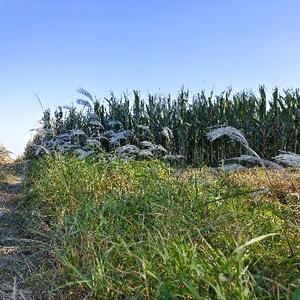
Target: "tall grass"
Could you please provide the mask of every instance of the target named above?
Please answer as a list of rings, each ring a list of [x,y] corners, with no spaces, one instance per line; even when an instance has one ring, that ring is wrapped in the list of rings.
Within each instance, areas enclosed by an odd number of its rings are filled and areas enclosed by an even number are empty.
[[[182,179],[172,176],[171,171],[166,165],[156,160],[146,161],[126,161],[107,156],[98,156],[80,160],[67,156],[51,156],[31,162],[25,187],[27,198],[25,203],[29,213],[28,226],[32,231],[32,236],[43,237],[43,242],[47,245],[48,258],[32,279],[40,296],[46,298],[52,297],[78,299],[88,298],[105,299],[289,299],[299,283],[299,211],[296,206],[283,205],[276,198],[270,199],[267,194],[254,193],[245,186],[236,184],[230,177],[216,176],[203,169]]]
[[[51,119],[50,112],[46,111],[43,120],[43,128],[47,130],[52,129],[55,134],[59,134],[75,128],[80,128],[89,135],[97,136],[110,129],[109,121],[119,121],[124,129],[132,130],[138,136],[138,125],[148,126],[152,134],[151,139],[153,143],[163,145],[169,152],[185,156],[189,164],[198,165],[217,164],[222,158],[239,156],[244,153],[241,146],[233,145],[231,141],[223,140],[213,144],[209,143],[206,134],[209,129],[218,125],[232,126],[242,131],[249,142],[249,146],[264,157],[268,159],[277,155],[279,150],[300,153],[300,97],[299,90],[284,90],[281,95],[276,87],[268,100],[265,89],[262,85],[257,95],[250,91],[244,91],[237,93],[228,90],[218,95],[203,92],[193,95],[184,90],[179,91],[177,98],[173,99],[169,96],[155,95],[148,95],[147,99],[142,98],[139,92],[134,91],[131,99],[125,94],[119,100],[113,94],[108,98],[100,99],[92,96],[86,91],[82,89],[78,90],[84,98],[77,101],[82,107],[78,110],[73,106],[66,110],[59,108]],[[102,127],[91,126],[89,119],[94,116]],[[172,138],[166,138],[164,128],[168,128],[172,133]],[[40,143],[37,136],[35,142]],[[83,112],[88,112],[88,116]]]

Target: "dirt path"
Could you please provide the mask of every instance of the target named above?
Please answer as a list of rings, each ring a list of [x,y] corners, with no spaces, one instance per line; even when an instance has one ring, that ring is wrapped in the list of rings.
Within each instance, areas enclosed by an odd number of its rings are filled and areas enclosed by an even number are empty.
[[[23,165],[11,164],[0,164],[0,300],[5,299],[32,299],[30,291],[25,287],[26,275],[30,270],[30,265],[28,265],[27,254],[28,243],[24,243],[22,223],[22,219],[18,211],[18,207],[22,194],[22,189],[21,178],[23,169]]]

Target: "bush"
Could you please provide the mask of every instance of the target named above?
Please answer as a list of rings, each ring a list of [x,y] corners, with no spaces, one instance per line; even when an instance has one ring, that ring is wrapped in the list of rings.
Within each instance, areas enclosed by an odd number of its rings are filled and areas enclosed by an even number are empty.
[[[10,155],[11,152],[6,149],[1,143],[0,145],[0,163],[7,162],[11,160]]]

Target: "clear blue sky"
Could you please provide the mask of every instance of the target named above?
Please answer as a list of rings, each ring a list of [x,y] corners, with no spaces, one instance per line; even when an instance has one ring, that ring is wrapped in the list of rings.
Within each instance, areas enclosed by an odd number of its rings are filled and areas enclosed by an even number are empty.
[[[193,91],[198,91],[203,88],[221,90],[230,85],[235,90],[246,88],[256,89],[262,82],[270,91],[275,85],[281,88],[299,87],[300,69],[300,0],[293,0],[164,0],[94,0],[0,0],[0,137],[0,141],[16,154],[21,153],[25,144],[29,137],[29,131],[41,116],[41,110],[33,93],[38,93],[45,106],[53,109],[56,105],[70,104],[77,96],[75,91],[80,85],[99,97],[107,96],[111,89],[118,95],[123,91],[137,89],[143,93],[160,91],[173,94],[183,85]]]

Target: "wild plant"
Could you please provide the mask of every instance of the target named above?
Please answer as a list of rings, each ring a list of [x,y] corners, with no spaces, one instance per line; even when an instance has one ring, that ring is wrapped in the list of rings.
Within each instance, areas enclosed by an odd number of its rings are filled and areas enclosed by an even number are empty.
[[[203,183],[200,177],[192,181],[177,179],[170,175],[170,169],[159,160],[143,161],[125,160],[99,154],[83,160],[64,155],[48,156],[32,162],[25,183],[27,197],[25,205],[28,211],[28,228],[32,230],[30,234],[38,240],[42,237],[41,247],[36,255],[43,254],[43,263],[38,272],[32,274],[32,280],[39,296],[46,298],[67,298],[70,294],[74,298],[115,299],[120,298],[159,299],[291,299],[299,283],[298,272],[299,241],[298,210],[287,205],[282,205],[277,201],[270,201],[265,193],[252,195],[252,190],[235,184],[230,178],[213,176],[208,170],[200,170],[208,183]],[[134,147],[124,146],[124,151],[139,151]]]
[[[300,104],[299,90],[284,90],[281,95],[276,87],[269,100],[264,86],[261,86],[257,94],[252,91],[243,91],[235,93],[230,89],[218,95],[211,92],[202,91],[194,95],[183,89],[179,92],[177,97],[173,98],[169,95],[165,96],[160,94],[150,95],[144,100],[138,91],[133,91],[133,100],[129,94],[124,94],[118,99],[113,93],[102,100],[93,96],[81,87],[78,91],[82,97],[77,100],[76,105],[64,106],[56,111],[53,118],[49,118],[48,112],[44,110],[43,127],[49,129],[49,124],[56,135],[61,132],[66,134],[69,130],[80,129],[87,135],[87,139],[94,138],[100,140],[101,146],[105,151],[115,150],[109,145],[109,138],[103,133],[112,130],[118,132],[122,130],[133,131],[133,136],[126,144],[133,144],[139,147],[138,142],[145,140],[164,147],[171,154],[184,156],[189,164],[196,166],[205,165],[216,165],[220,159],[240,156],[245,153],[243,144],[238,144],[234,147],[228,140],[223,139],[215,143],[208,143],[207,133],[208,129],[216,125],[223,125],[238,128],[244,133],[251,149],[268,160],[277,155],[280,150],[296,153],[300,153],[300,123],[299,114]],[[42,138],[35,138],[36,144],[42,144]],[[120,146],[125,146],[123,137]],[[34,153],[35,149],[27,152]],[[52,140],[49,134],[48,139]]]
[[[7,162],[11,160],[10,156],[11,154],[11,152],[7,149],[6,148],[4,145],[0,144],[0,163]]]
[[[252,155],[242,155],[239,157],[234,157],[226,160],[231,160],[236,161],[253,163],[260,164],[263,168],[270,185],[272,186],[271,180],[268,172],[268,168],[273,168],[278,170],[282,172],[290,183],[293,190],[293,192],[297,192],[296,186],[291,178],[287,172],[280,165],[275,162],[269,160],[263,159],[250,147],[248,142],[242,132],[235,128],[230,126],[221,127],[215,128],[208,132],[207,136],[210,141],[214,141],[224,136],[226,136],[233,140],[238,142]],[[291,163],[294,167],[300,160],[300,155],[293,153],[287,153],[285,152],[275,158],[279,162],[281,162],[286,164]],[[237,168],[240,168],[239,164]],[[299,193],[297,197],[299,198]]]

